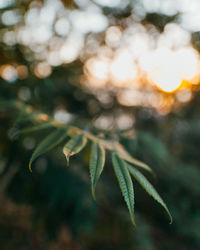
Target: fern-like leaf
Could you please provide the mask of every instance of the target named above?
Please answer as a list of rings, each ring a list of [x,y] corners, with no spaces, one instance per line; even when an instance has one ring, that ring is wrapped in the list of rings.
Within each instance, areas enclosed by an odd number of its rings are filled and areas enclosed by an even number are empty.
[[[127,163],[128,169],[130,173],[138,182],[147,193],[154,198],[157,202],[161,204],[161,205],[166,211],[169,216],[170,220],[170,225],[172,222],[172,217],[169,211],[169,210],[164,202],[158,193],[152,185],[146,178],[145,176],[132,166],[131,166],[128,164]]]
[[[66,138],[67,134],[67,128],[60,128],[53,132],[44,139],[41,142],[36,148],[33,153],[29,162],[29,170],[32,172],[31,166],[34,160],[39,156],[43,154],[52,149],[58,145]]]
[[[134,226],[135,226],[134,213],[134,192],[132,180],[126,165],[125,161],[119,158],[119,156],[115,154],[113,154],[112,157],[112,161],[115,173],[115,174],[117,177],[121,191],[126,203],[130,214],[131,220]]]
[[[87,142],[87,138],[82,134],[78,134],[74,135],[64,146],[63,149],[63,153],[64,153],[67,160],[67,165],[69,165],[69,160],[70,156],[72,156],[80,152],[85,146]]]
[[[94,142],[92,144],[90,156],[89,167],[90,167],[91,185],[92,195],[95,200],[95,191],[97,183],[103,170],[105,162],[105,151],[104,147]]]

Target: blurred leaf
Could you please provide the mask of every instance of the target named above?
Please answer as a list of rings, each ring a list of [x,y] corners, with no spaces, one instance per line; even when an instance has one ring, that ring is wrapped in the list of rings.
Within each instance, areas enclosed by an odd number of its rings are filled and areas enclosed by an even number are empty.
[[[153,197],[156,201],[162,205],[168,214],[170,219],[170,223],[172,223],[172,217],[166,205],[158,193],[152,185],[146,178],[145,176],[132,166],[131,167],[128,163],[127,166],[129,171],[138,182],[149,195]]]
[[[42,141],[37,147],[33,153],[30,160],[29,164],[29,168],[32,173],[32,171],[31,166],[33,161],[39,156],[43,154],[52,149],[58,145],[66,138],[67,134],[67,130],[66,126],[65,128],[61,127],[63,128],[57,129],[57,130],[53,132],[49,135],[43,140]]]
[[[26,106],[22,106],[22,107],[19,112],[18,115],[13,124],[13,127],[16,127],[20,125],[23,121],[24,120],[31,115],[32,115],[32,113],[30,114],[27,113],[27,109]]]
[[[139,134],[137,140],[138,138],[138,146],[137,144],[138,150],[139,150],[147,157],[151,159],[153,157],[159,164],[159,165],[163,166],[163,163],[166,162],[167,159],[169,159],[169,153],[166,147],[162,141],[157,137],[154,136],[149,133],[147,133],[143,132]],[[142,150],[143,149],[145,150]]]
[[[1,108],[5,110],[5,109],[9,109],[11,108],[13,109],[17,107],[19,108],[20,105],[19,102],[18,102],[15,100],[8,100],[4,98],[0,98],[0,108]]]
[[[134,215],[134,192],[133,185],[126,163],[115,154],[113,154],[112,157],[112,161],[115,173],[117,177],[121,191],[126,203],[130,214],[131,220],[134,226],[137,224],[135,224]]]
[[[130,163],[131,163],[136,166],[144,169],[152,173],[153,173],[152,169],[146,164],[138,160],[133,157],[125,150],[121,144],[117,143],[115,143],[115,150],[118,156],[124,160]]]
[[[105,150],[102,146],[97,144],[98,143],[93,142],[92,144],[90,156],[89,167],[90,167],[91,185],[93,198],[95,199],[95,191],[97,183],[103,170],[105,162]]]
[[[45,129],[52,128],[50,127],[55,127],[55,123],[51,122],[43,122],[45,123],[40,123],[30,127],[28,127],[19,131],[18,133],[21,134],[30,133]]]
[[[178,15],[171,15],[171,16],[158,13],[147,13],[147,14],[144,21],[150,23],[154,25],[162,31],[163,31],[164,28],[166,24],[174,21],[177,19]]]
[[[87,142],[87,138],[82,134],[77,134],[73,136],[65,145],[63,149],[63,153],[64,153],[67,160],[67,164],[69,165],[69,157],[74,155],[80,152],[85,146]]]

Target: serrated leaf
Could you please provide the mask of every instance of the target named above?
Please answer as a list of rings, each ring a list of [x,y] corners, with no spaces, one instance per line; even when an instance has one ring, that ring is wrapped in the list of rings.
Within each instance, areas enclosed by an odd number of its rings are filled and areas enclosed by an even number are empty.
[[[105,162],[105,150],[103,146],[98,144],[94,142],[92,144],[90,156],[89,166],[90,170],[91,182],[92,195],[95,200],[95,191],[97,183],[103,170]]]
[[[77,134],[75,135],[67,142],[63,148],[63,153],[64,153],[67,160],[67,165],[69,165],[69,160],[70,156],[72,156],[80,152],[85,146],[87,142],[87,138],[82,134]]]
[[[128,162],[131,163],[136,166],[144,169],[148,171],[149,172],[153,173],[152,169],[146,164],[133,157],[125,150],[121,144],[117,143],[115,143],[114,148],[119,157]]]
[[[134,226],[135,226],[134,213],[134,192],[132,180],[126,165],[125,161],[119,158],[119,156],[115,154],[113,154],[112,157],[112,161],[115,173],[115,174],[117,177],[121,191],[128,208],[130,214],[131,220]]]
[[[138,182],[147,193],[154,198],[157,202],[161,204],[161,205],[166,211],[169,216],[170,220],[170,223],[172,223],[172,217],[169,211],[169,210],[164,202],[156,190],[143,174],[141,173],[136,169],[128,164],[127,164],[129,171],[131,174]]]
[[[40,142],[41,143],[37,146],[32,155],[29,164],[29,168],[32,173],[32,171],[31,166],[34,160],[39,156],[43,154],[52,149],[58,145],[66,138],[67,134],[67,128],[60,128],[53,132]]]

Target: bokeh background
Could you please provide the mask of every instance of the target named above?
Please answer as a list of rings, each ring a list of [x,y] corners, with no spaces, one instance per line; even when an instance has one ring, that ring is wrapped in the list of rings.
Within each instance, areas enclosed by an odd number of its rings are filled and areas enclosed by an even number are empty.
[[[113,173],[109,156],[107,158],[105,169],[97,189],[97,202],[93,201],[90,192],[90,183],[88,169],[88,148],[72,159],[68,170],[61,148],[56,149],[38,159],[33,166],[34,170],[32,174],[28,171],[28,162],[34,148],[49,131],[23,135],[18,138],[13,138],[13,126],[16,122],[14,111],[9,111],[0,103],[0,247],[5,250],[25,250],[30,249],[47,250],[166,250],[170,249],[193,250],[200,249],[200,157],[199,153],[200,141],[200,54],[200,0],[194,0],[37,0],[0,0],[0,98],[11,102],[15,100],[31,106],[36,110],[51,115],[57,121],[63,123],[69,122],[74,116],[79,117],[77,125],[86,129],[90,126],[108,136],[119,139],[132,155],[149,164],[157,174],[156,178],[148,177],[166,202],[175,221],[170,226],[164,211],[135,184],[136,200],[136,229],[131,225],[125,205]]]

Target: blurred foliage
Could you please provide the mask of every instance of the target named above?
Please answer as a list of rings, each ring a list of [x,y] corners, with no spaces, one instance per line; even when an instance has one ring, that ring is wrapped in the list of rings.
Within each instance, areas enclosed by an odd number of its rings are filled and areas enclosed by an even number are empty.
[[[0,96],[7,100],[19,100],[44,113],[52,114],[61,107],[85,121],[78,126],[83,127],[104,112],[110,116],[118,112],[127,112],[135,116],[135,126],[128,131],[110,130],[103,132],[116,138],[120,138],[120,142],[124,145],[133,156],[149,164],[156,173],[156,178],[148,176],[159,191],[168,205],[174,219],[173,225],[169,225],[164,213],[157,204],[145,195],[143,190],[134,181],[136,201],[136,213],[137,229],[132,228],[126,209],[111,168],[111,158],[108,159],[97,190],[97,202],[92,201],[88,169],[89,153],[87,149],[70,161],[71,167],[67,170],[64,156],[60,153],[61,147],[37,159],[32,175],[28,170],[28,163],[34,147],[48,132],[41,131],[37,134],[25,134],[16,139],[12,138],[13,132],[12,128],[16,114],[2,108],[0,103],[0,221],[0,247],[5,250],[41,249],[56,250],[68,249],[73,250],[123,250],[129,249],[144,250],[165,250],[172,249],[191,250],[200,248],[200,170],[199,166],[200,158],[199,150],[200,144],[200,113],[199,92],[195,93],[192,102],[186,106],[178,109],[165,116],[158,115],[155,111],[145,108],[129,108],[121,107],[113,96],[113,102],[109,109],[88,91],[79,87],[79,77],[82,72],[82,63],[78,60],[72,64],[60,66],[54,69],[49,77],[41,79],[35,77],[31,69],[31,62],[24,57],[23,51],[24,47],[18,45],[10,46],[0,43],[0,64],[6,64],[14,61],[28,66],[29,73],[27,78],[10,83],[0,78]],[[144,20],[152,23],[161,29],[166,23],[174,18],[156,14],[149,14]],[[129,15],[131,6],[123,10],[108,8],[103,10],[106,15],[120,19]],[[26,10],[28,1],[16,1],[22,12]],[[193,43],[198,47],[199,41],[199,36],[196,32]],[[23,93],[28,93],[28,98],[23,100]],[[1,29],[6,28],[1,23]],[[67,5],[72,1],[65,1]]]
[[[157,13],[148,13],[145,18],[144,21],[145,22],[150,23],[154,25],[162,31],[163,31],[166,24],[172,22],[176,20],[177,16],[178,15],[170,16]]]

